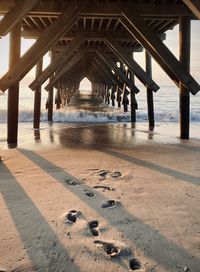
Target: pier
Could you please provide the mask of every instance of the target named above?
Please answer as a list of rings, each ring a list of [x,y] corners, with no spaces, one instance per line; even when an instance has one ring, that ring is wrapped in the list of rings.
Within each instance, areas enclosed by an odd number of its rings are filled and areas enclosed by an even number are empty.
[[[40,114],[41,88],[42,84],[48,81],[45,88],[49,92],[47,104],[48,121],[53,122],[53,93],[56,88],[56,108],[60,108],[61,103],[66,104],[67,97],[70,98],[79,88],[80,82],[85,76],[92,82],[92,92],[101,97],[107,103],[117,104],[124,107],[125,112],[128,108],[128,97],[130,93],[131,121],[136,123],[137,94],[140,90],[135,84],[134,78],[138,78],[141,83],[146,87],[147,97],[149,127],[154,127],[155,123],[154,116],[154,110],[153,93],[159,91],[159,87],[152,77],[152,68],[151,59],[153,58],[180,90],[180,139],[189,139],[190,107],[190,92],[193,96],[200,90],[200,86],[190,73],[190,21],[200,19],[200,5],[198,0],[154,1],[117,1],[104,0],[100,1],[38,0],[7,1],[1,0],[0,5],[0,15],[4,16],[0,23],[0,37],[10,33],[10,46],[9,69],[0,79],[0,90],[8,93],[8,144],[17,143],[18,127],[19,83],[34,66],[36,66],[36,78],[28,87],[35,92],[34,107],[34,128],[40,128]],[[162,41],[166,39],[166,31],[174,28],[179,23],[179,31],[180,43],[179,47],[180,55],[178,60]],[[20,58],[20,42],[22,38],[37,39],[33,46]],[[145,50],[146,62],[146,70],[134,60],[134,52]],[[51,62],[48,67],[42,70],[42,61],[44,56],[49,51],[51,55]]]

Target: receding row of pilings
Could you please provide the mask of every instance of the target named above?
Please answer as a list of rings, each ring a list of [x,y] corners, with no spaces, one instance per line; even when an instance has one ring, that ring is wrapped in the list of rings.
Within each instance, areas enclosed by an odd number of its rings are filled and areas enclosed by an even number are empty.
[[[19,92],[19,82],[21,79],[20,77],[16,82],[11,85],[8,90],[8,119],[7,123],[8,129],[8,138],[7,136],[8,143],[17,143],[18,125],[18,114]],[[189,91],[180,81],[179,85],[180,91],[180,137],[183,139],[189,139],[189,106],[190,102]],[[189,72],[190,56],[190,19],[183,17],[180,20],[180,62],[184,65],[186,70]],[[20,24],[16,24],[12,29],[10,33],[10,60],[9,65],[10,69],[19,59],[20,55],[21,28]],[[34,127],[39,127],[40,117],[41,89],[39,88],[35,90],[34,122]],[[147,97],[148,107],[149,125],[154,127],[153,95],[152,90],[149,88],[147,88]],[[48,96],[48,120],[52,122],[53,98],[53,89],[50,89]],[[131,121],[135,122],[136,117],[135,116],[136,105],[135,101],[135,95],[131,90]],[[152,72],[151,65],[151,61],[150,56],[146,52],[146,69],[150,76]],[[119,98],[119,93],[120,89],[117,87],[115,92],[118,106],[121,102]],[[40,73],[42,68],[42,61],[37,64],[37,73]],[[122,87],[122,93],[124,89],[124,98],[126,98],[126,87]],[[111,97],[114,104],[114,92],[111,92]],[[134,81],[134,75],[130,74],[131,81]],[[127,103],[124,103],[125,107],[127,106]],[[51,82],[51,76],[50,79]]]
[[[126,84],[124,83],[121,89],[118,85],[112,86],[101,84],[93,84],[91,89],[95,90],[95,93],[100,96],[103,100],[103,101],[109,105],[115,106],[115,100],[117,103],[118,108],[121,108],[121,105],[123,105],[124,112],[128,112],[128,106],[130,103],[131,111],[131,123],[136,122],[136,111],[138,108],[138,106],[135,92],[132,90],[128,91]],[[154,115],[154,111],[153,92],[151,88],[147,86],[146,88],[147,94],[147,102],[148,118],[149,126],[150,128],[154,128],[155,124]],[[152,61],[151,57],[147,51],[145,51],[146,67],[146,71],[149,76],[152,77]],[[124,69],[123,63],[120,62],[120,68],[133,83],[135,83],[134,74],[131,73],[128,69]],[[129,99],[128,97],[130,93],[130,102]]]

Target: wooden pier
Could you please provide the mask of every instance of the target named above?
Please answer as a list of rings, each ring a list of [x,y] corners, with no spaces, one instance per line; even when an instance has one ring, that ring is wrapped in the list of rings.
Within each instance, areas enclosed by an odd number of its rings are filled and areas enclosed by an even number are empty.
[[[91,81],[93,92],[105,99],[106,102],[115,105],[115,101],[120,108],[122,102],[125,112],[128,106],[128,95],[130,91],[131,121],[136,122],[137,96],[139,90],[135,84],[135,76],[146,87],[149,125],[152,129],[155,123],[154,117],[153,92],[159,91],[159,87],[152,78],[151,58],[155,59],[164,71],[180,89],[180,138],[189,140],[190,104],[190,92],[194,95],[200,90],[200,84],[190,75],[190,21],[200,19],[200,0],[173,0],[149,1],[137,0],[133,1],[107,0],[88,1],[68,0],[1,0],[0,5],[0,15],[4,16],[0,23],[0,37],[10,33],[10,62],[9,69],[0,80],[0,88],[2,92],[8,91],[8,144],[17,143],[19,91],[19,83],[34,66],[36,66],[36,79],[28,86],[35,92],[34,109],[34,128],[39,128],[40,118],[41,86],[45,81],[50,80],[45,88],[49,93],[46,106],[48,111],[48,120],[52,123],[53,103],[53,89],[57,88],[57,107],[60,107],[60,97],[66,99],[79,89],[80,82],[85,76]],[[171,29],[179,23],[180,29],[180,59],[175,57],[163,42],[167,30]],[[20,43],[21,37],[38,39],[24,55],[20,57]],[[146,66],[145,70],[134,60],[134,52],[145,50]],[[42,70],[42,60],[47,51],[51,52],[51,62],[48,67]]]

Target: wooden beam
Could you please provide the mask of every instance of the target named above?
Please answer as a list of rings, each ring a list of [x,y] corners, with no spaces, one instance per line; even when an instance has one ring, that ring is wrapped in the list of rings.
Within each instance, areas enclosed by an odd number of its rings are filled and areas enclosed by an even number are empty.
[[[16,81],[12,84],[8,90],[8,99],[7,120],[7,140],[8,144],[17,144],[18,132],[18,117],[19,97],[19,82],[16,77]],[[20,57],[21,37],[21,25],[19,22],[18,24],[14,26],[10,34],[10,44],[9,67],[13,67]]]
[[[40,125],[40,121],[41,107],[41,86],[39,86],[35,89],[34,98],[34,111],[33,128],[35,129],[39,129]],[[42,71],[43,62],[43,58],[37,63],[36,68],[36,77],[38,77],[38,76]]]
[[[153,89],[155,91],[159,90],[159,86],[153,81],[151,77],[149,77],[145,71],[140,67],[136,61],[129,57],[129,56],[125,51],[119,44],[111,35],[107,34],[105,38],[105,40],[108,45],[113,51],[128,67],[138,78],[145,86],[147,85]]]
[[[16,2],[16,3],[5,15],[1,20],[0,23],[0,36],[2,36],[7,35],[16,24],[34,7],[39,1],[40,0],[28,0],[30,1],[24,0],[23,0]]]
[[[61,77],[77,63],[84,57],[87,51],[83,50],[85,51],[80,52],[75,54],[74,56],[65,66],[52,80],[45,88],[48,92],[50,88],[51,89],[52,85],[53,87]]]
[[[191,33],[190,28],[190,19],[189,21],[187,17],[184,17],[180,18],[179,28],[180,48],[180,54],[179,52],[180,57],[180,61],[184,67],[187,72],[189,73],[190,69],[190,37]],[[190,94],[188,89],[181,83],[180,84],[180,138],[183,139],[189,139],[189,134],[190,114]]]
[[[140,91],[131,80],[127,78],[127,77],[117,66],[108,55],[106,55],[100,51],[98,52],[97,53],[111,69],[113,69],[116,74],[122,81],[122,82],[126,83],[126,84],[129,88],[133,89],[134,92],[137,93]]]
[[[72,54],[81,44],[84,36],[81,34],[79,35],[78,35],[67,45],[66,46],[59,54],[57,54],[50,64],[46,67],[42,73],[38,74],[37,78],[28,86],[33,90],[42,85],[49,77],[51,74],[55,72],[57,68],[69,59],[69,58]]]
[[[74,5],[74,3],[68,4],[68,6],[58,18],[58,19],[53,22],[46,30],[43,34],[34,44],[20,59],[0,80],[0,90],[4,91],[16,81],[16,79],[21,80],[30,70],[47,52],[59,39],[65,33],[71,28],[77,19],[78,13],[82,5]]]
[[[60,39],[66,41],[73,40],[76,36],[80,34],[84,35],[85,39],[88,40],[100,41],[103,40],[107,33],[106,31],[99,31],[93,30],[89,31],[81,30],[75,30],[73,29],[69,31]],[[120,41],[133,42],[131,43],[137,42],[129,32],[125,30],[120,30],[118,31],[109,31],[109,33],[113,36],[119,41]],[[45,31],[40,29],[34,30],[29,30],[24,29],[23,31],[22,29],[22,37],[29,39],[36,39]],[[161,40],[165,40],[166,38],[166,33],[158,33],[159,37]]]
[[[128,3],[128,1],[122,4],[128,9],[131,10],[137,9],[140,12],[141,16],[146,17],[169,18],[178,18],[181,16],[187,16],[191,17],[192,15],[190,11],[181,3],[165,3],[161,2],[151,3]],[[104,17],[120,17],[120,13],[118,9],[114,6],[112,2],[103,2],[97,1],[91,2],[90,0],[90,5],[86,8],[84,8],[80,15],[82,17],[89,17],[93,18]],[[69,4],[69,0],[62,4],[62,7],[58,1],[42,1],[37,5],[32,10],[29,14],[30,16],[43,17],[56,17],[60,15],[62,11],[61,9],[65,7]],[[3,14],[7,12],[11,6],[14,6],[15,1],[7,0],[0,0],[0,13]]]
[[[183,0],[184,3],[191,11],[199,20],[200,18],[200,1],[198,0]]]
[[[194,94],[195,94],[200,90],[200,86],[192,76],[188,73],[184,67],[176,58],[172,53],[166,46],[157,36],[148,25],[142,19],[137,10],[133,10],[129,11],[120,6],[120,9],[124,17],[121,21],[127,29],[146,49],[153,57],[169,76],[174,79],[177,84],[179,81]]]

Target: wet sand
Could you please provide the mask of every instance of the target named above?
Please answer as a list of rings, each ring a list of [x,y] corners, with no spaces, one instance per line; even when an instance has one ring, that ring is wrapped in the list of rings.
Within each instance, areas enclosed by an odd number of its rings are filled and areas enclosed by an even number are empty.
[[[33,131],[30,124],[20,124],[18,148],[10,149],[6,148],[5,126],[1,125],[1,131],[0,154],[2,158],[0,165],[0,186],[1,190],[0,201],[0,271],[82,271],[86,272],[121,271],[130,271],[129,262],[135,257],[140,261],[141,267],[139,271],[175,272],[188,271],[199,272],[200,266],[200,169],[199,165],[200,157],[200,142],[198,124],[192,127],[192,139],[188,141],[182,141],[177,137],[178,133],[177,124],[158,124],[154,131],[149,131],[147,125],[142,123],[134,125],[122,123],[118,124],[94,125],[56,124],[50,125],[42,123],[40,131]],[[74,223],[67,220],[70,210],[80,211]],[[98,221],[97,236],[94,236],[88,223],[94,220]],[[118,249],[117,253],[108,254],[107,242],[114,246]],[[114,205],[108,208],[105,204],[110,200],[114,200]]]

